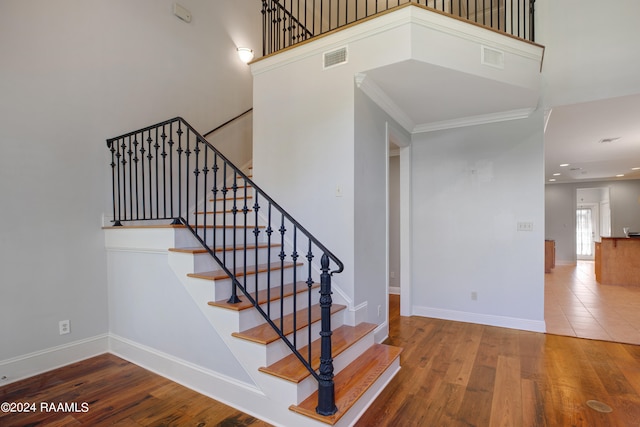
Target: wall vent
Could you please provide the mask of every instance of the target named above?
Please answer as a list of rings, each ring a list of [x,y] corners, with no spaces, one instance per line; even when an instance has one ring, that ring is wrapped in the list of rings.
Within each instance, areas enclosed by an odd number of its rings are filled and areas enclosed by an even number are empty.
[[[323,53],[323,69],[327,69],[347,62],[347,46],[335,50]]]
[[[481,64],[501,69],[504,69],[504,52],[484,46],[481,46]]]

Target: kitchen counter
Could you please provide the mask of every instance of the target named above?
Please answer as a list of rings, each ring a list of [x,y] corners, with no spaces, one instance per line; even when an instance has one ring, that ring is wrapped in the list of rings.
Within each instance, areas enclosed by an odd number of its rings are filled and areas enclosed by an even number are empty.
[[[595,255],[595,271],[596,279],[600,284],[607,285],[617,285],[640,286],[640,238],[612,237],[602,237],[600,242],[596,242]]]

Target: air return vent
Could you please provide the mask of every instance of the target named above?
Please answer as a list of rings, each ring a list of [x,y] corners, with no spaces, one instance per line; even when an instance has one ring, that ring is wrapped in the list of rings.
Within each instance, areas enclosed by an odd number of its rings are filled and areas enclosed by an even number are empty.
[[[323,53],[323,69],[327,69],[347,62],[347,46],[335,50]]]
[[[481,64],[497,68],[504,69],[504,52],[484,46],[481,46]]]

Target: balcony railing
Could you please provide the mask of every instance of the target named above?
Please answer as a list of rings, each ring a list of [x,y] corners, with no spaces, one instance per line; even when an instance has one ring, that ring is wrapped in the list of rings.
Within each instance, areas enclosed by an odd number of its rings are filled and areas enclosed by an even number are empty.
[[[271,54],[291,46],[383,12],[409,4],[413,4],[462,18],[525,40],[535,41],[534,10],[535,0],[262,0],[263,28],[263,55]]]

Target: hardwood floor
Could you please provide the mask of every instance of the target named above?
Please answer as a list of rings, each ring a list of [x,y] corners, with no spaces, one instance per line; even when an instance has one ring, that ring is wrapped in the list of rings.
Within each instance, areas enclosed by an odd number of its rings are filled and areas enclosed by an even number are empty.
[[[356,426],[567,426],[640,426],[640,346],[544,334],[420,317],[399,317],[396,309],[389,312],[394,318],[391,322],[389,344],[405,347],[401,359],[402,369],[360,420]],[[598,412],[586,404],[591,400],[603,402],[614,410],[609,413]],[[397,304],[398,297],[392,296],[392,307]]]
[[[0,410],[0,426],[6,427],[43,426],[49,427],[66,426],[96,426],[111,425],[131,427],[146,426],[248,426],[257,427],[270,425],[250,416],[110,354],[105,354],[40,375],[14,383],[0,388],[0,402],[21,403],[36,403],[35,410],[29,413],[10,413]],[[77,404],[70,412],[52,410],[48,403],[60,403]],[[44,409],[40,406],[43,401],[46,405]]]
[[[389,343],[405,348],[401,356],[402,369],[356,425],[361,427],[380,426],[507,426],[564,426],[617,427],[640,426],[640,346],[543,334],[420,317],[399,317],[399,297],[391,296]],[[39,411],[29,414],[0,413],[0,426],[91,426],[108,425],[131,426],[263,426],[267,424],[111,355],[104,355],[0,388],[0,402],[88,402],[87,413],[57,413]],[[587,404],[592,400],[604,403],[613,410],[608,413],[599,412]]]

